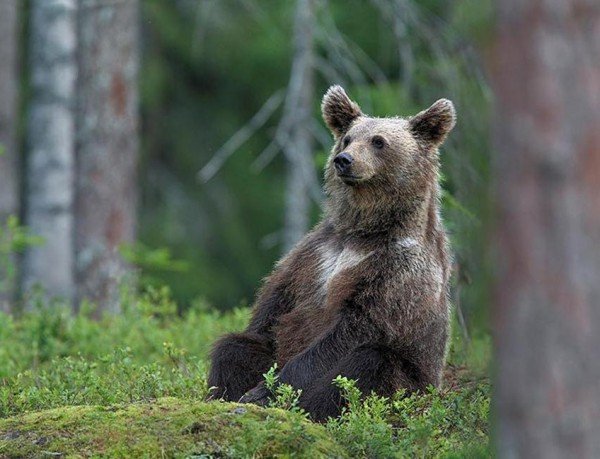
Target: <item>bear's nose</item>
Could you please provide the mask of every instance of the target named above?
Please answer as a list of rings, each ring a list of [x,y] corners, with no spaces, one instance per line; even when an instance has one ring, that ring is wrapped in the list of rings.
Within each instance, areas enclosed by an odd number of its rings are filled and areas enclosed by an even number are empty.
[[[334,166],[338,173],[342,174],[346,174],[350,167],[353,162],[353,158],[346,152],[342,152],[334,157],[333,162],[334,162]]]

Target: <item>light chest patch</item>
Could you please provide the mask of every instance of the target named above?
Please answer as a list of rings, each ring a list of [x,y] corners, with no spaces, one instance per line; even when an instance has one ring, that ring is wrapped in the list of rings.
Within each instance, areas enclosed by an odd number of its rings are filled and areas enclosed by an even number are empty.
[[[350,248],[345,248],[341,251],[333,249],[329,247],[324,247],[322,250],[320,266],[320,278],[324,289],[327,290],[331,281],[339,273],[358,264],[368,257],[373,252],[366,252],[360,251]]]

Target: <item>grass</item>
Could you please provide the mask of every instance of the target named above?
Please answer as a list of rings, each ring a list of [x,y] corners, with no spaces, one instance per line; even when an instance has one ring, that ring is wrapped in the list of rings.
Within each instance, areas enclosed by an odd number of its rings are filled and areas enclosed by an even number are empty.
[[[221,315],[199,302],[182,316],[165,289],[150,289],[142,295],[123,295],[123,314],[93,321],[91,308],[84,308],[76,317],[57,306],[49,308],[40,297],[35,309],[18,317],[0,315],[0,457],[38,457],[42,456],[83,457],[354,457],[488,457],[489,384],[485,375],[487,341],[475,340],[467,346],[455,336],[450,355],[450,363],[443,389],[409,397],[398,394],[391,399],[361,395],[351,381],[340,378],[335,383],[341,387],[350,403],[340,418],[319,426],[310,422],[296,405],[294,391],[283,388],[271,408],[202,401],[206,393],[207,353],[212,342],[221,334],[243,328],[248,319],[248,309],[244,307]]]

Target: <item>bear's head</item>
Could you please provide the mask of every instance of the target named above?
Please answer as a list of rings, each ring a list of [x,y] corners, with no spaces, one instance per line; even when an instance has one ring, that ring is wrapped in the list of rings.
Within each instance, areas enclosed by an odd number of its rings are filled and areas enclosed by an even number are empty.
[[[337,85],[330,87],[323,98],[322,107],[323,118],[333,134],[335,143],[326,167],[325,176],[326,191],[329,197],[329,212],[347,220],[347,224],[358,224],[357,219],[371,218],[373,224],[377,225],[376,215],[387,219],[386,214],[397,214],[415,209],[431,198],[436,198],[439,164],[438,149],[454,126],[456,121],[455,108],[450,100],[440,99],[427,109],[412,117],[376,118],[364,115],[358,105],[349,99],[343,88]]]

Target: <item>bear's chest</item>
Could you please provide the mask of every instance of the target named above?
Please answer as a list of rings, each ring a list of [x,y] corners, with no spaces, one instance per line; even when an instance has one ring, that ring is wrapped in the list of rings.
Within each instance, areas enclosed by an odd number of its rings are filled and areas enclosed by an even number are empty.
[[[284,365],[290,358],[306,349],[314,340],[328,329],[336,319],[338,304],[344,295],[344,291],[350,289],[353,284],[353,269],[358,268],[363,261],[369,256],[370,252],[347,247],[334,247],[326,246],[321,248],[315,254],[314,263],[311,270],[310,281],[304,283],[301,289],[297,293],[295,304],[292,311],[280,317],[276,335],[278,347],[277,358],[279,365]]]
[[[369,252],[350,247],[338,249],[337,248],[325,247],[321,251],[316,271],[315,282],[316,290],[321,294],[326,296],[328,293],[343,274],[349,270],[356,267],[371,254]]]
[[[293,313],[300,315],[308,315],[315,314],[319,322],[323,320],[323,309],[337,310],[336,301],[344,291],[350,288],[353,283],[354,273],[370,254],[370,252],[352,247],[335,246],[334,244],[321,246],[315,251],[310,273],[305,279],[304,288],[297,292]]]

